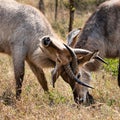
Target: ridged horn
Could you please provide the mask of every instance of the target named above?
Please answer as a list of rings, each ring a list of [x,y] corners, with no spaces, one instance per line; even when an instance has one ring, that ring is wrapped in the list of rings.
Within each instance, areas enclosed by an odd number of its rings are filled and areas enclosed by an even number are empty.
[[[85,83],[84,83],[77,78],[73,72],[69,64],[65,65],[64,66],[65,72],[67,73],[70,78],[75,80],[77,83],[86,87],[94,89],[94,88]]]
[[[70,47],[65,44],[64,45],[68,50],[70,53],[72,57],[71,66],[73,73],[76,74],[79,69],[78,66],[77,57],[75,53]]]
[[[77,55],[77,54],[82,56],[83,55],[87,55],[89,53],[93,53],[91,51],[84,49],[76,48],[72,48],[76,55]]]
[[[83,49],[73,48],[73,52],[74,51],[76,55],[82,55],[80,56],[85,55],[89,54],[87,53],[91,53],[92,55],[92,52],[91,51]],[[95,59],[103,63],[109,65],[103,60],[104,59],[97,54],[99,53],[98,50],[94,51],[93,53],[97,53],[92,57]]]

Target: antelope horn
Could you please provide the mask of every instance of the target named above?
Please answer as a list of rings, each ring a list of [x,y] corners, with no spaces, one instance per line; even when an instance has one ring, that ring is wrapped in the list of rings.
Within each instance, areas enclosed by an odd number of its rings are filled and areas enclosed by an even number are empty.
[[[94,59],[95,59],[102,62],[107,65],[109,64],[105,61],[99,56],[95,56]]]
[[[87,55],[89,53],[93,53],[91,51],[84,49],[76,48],[72,48],[76,55],[82,55],[80,56]]]
[[[72,57],[72,60],[71,65],[73,73],[76,74],[79,69],[78,66],[77,57],[75,53],[70,47],[65,44],[64,45],[68,50],[70,53]]]
[[[82,49],[73,48],[73,52],[74,51],[76,55],[82,55],[80,56],[87,55],[89,53],[93,54],[92,53],[92,52],[88,50]],[[97,54],[99,53],[97,49],[95,52],[94,50],[94,54],[96,51],[96,54],[92,57],[95,59],[108,65],[103,59],[104,58],[102,58]]]
[[[107,65],[109,64],[102,59],[104,58],[102,58],[98,55],[99,53],[99,51],[97,50],[93,52],[94,54],[92,58],[102,62]]]
[[[75,80],[77,83],[86,87],[88,87],[94,89],[94,88],[85,83],[84,83],[77,78],[71,69],[70,65],[68,64],[66,65],[64,65],[65,72],[67,73],[70,78]]]

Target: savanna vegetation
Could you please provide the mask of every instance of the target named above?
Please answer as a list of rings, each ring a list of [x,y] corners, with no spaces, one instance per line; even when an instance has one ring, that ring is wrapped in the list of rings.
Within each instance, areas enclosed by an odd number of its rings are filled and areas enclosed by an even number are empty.
[[[106,59],[109,65],[103,65],[98,72],[92,74],[93,80],[92,78],[91,84],[95,89],[89,91],[93,96],[95,100],[95,103],[91,105],[79,105],[75,104],[73,99],[72,92],[70,86],[66,83],[60,78],[57,80],[55,88],[52,88],[51,81],[51,75],[50,73],[51,69],[45,69],[47,76],[48,84],[49,82],[50,95],[44,93],[42,88],[39,84],[37,80],[34,75],[29,68],[30,67],[26,64],[25,74],[25,78],[23,84],[22,98],[21,101],[16,101],[15,96],[15,83],[13,71],[12,61],[10,57],[4,54],[0,54],[0,120],[120,120],[120,95],[119,91],[120,89],[117,84],[117,71],[118,61],[116,58],[115,60],[111,59]],[[55,0],[44,0],[45,8],[45,15],[51,24],[53,28],[60,37],[65,40],[68,33],[69,17],[69,0],[58,0],[58,5],[57,20],[55,20],[54,13],[55,7]],[[96,0],[76,0],[75,9],[73,28],[83,27],[84,24],[87,19],[96,8],[99,2],[104,2],[99,0],[98,0],[96,4]],[[39,0],[16,0],[22,3],[29,4],[39,9]]]

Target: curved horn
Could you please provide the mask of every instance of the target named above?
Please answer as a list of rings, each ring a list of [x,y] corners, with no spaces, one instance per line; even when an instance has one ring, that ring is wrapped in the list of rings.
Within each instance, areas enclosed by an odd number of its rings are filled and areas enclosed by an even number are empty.
[[[72,48],[72,49],[75,53],[76,54],[83,56],[83,55],[87,55],[89,53],[93,53],[91,51],[84,49],[76,48]]]
[[[64,66],[65,71],[71,79],[74,79],[77,83],[86,87],[92,88],[92,89],[94,88],[88,85],[89,84],[84,83],[77,78],[72,71],[69,64],[68,64]]]
[[[98,55],[100,53],[98,52],[100,51],[96,50],[92,53],[94,53],[93,58],[94,59],[98,60],[98,61],[102,62],[107,65],[109,64],[103,60],[103,58]]]
[[[76,74],[79,68],[78,67],[77,57],[75,53],[70,47],[63,43],[66,48],[67,48],[70,53],[72,57],[72,59],[71,66],[74,74]]]
[[[65,72],[67,73],[70,78],[75,80],[75,81],[81,85],[85,86],[86,87],[92,88],[92,89],[94,88],[88,85],[89,84],[84,83],[78,79],[75,75],[76,71],[77,73],[78,67],[77,57],[74,51],[68,46],[64,44],[65,48],[66,47],[70,53],[72,57],[72,68],[71,70],[70,64],[64,65]],[[73,68],[73,72],[72,70]]]
[[[74,51],[76,55],[80,55],[81,56],[89,54],[88,53],[92,54],[97,53],[92,57],[95,59],[106,64],[108,64],[102,59],[104,58],[102,58],[97,54],[99,53],[98,50],[97,50],[92,53],[91,51],[83,49],[73,48],[73,52]]]
[[[109,64],[105,61],[99,56],[96,56],[93,58],[104,63],[107,65]]]

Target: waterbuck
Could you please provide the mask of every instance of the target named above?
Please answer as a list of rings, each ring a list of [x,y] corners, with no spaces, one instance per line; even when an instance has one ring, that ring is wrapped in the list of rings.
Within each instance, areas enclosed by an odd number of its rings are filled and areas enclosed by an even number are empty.
[[[77,48],[81,48],[86,49],[92,51],[99,50],[99,55],[103,57],[110,58],[120,58],[120,19],[120,0],[111,0],[103,3],[99,6],[98,7],[94,13],[89,17],[83,28],[84,29],[76,29],[72,31],[69,33],[67,38],[68,44],[69,45],[72,47]],[[99,69],[100,64],[97,60],[90,62],[85,65],[84,66],[83,68],[88,71],[95,71]],[[120,61],[119,59],[119,63],[118,82],[119,87],[120,85]]]
[[[48,87],[43,68],[47,67],[53,67],[54,69],[52,73],[52,77],[54,82],[60,74],[61,75],[65,81],[69,83],[70,85],[76,92],[72,92],[78,96],[79,96],[79,84],[84,85],[82,86],[91,87],[78,79],[75,72],[77,68],[77,56],[81,56],[82,58],[81,60],[88,58],[85,62],[90,60],[89,59],[95,54],[87,50],[79,49],[72,49],[63,43],[63,42],[54,32],[51,27],[49,23],[42,13],[32,6],[26,5],[21,4],[13,0],[0,0],[0,52],[5,53],[11,56],[13,61],[14,71],[16,83],[16,97],[19,101],[20,98],[22,85],[24,74],[25,60],[26,60],[34,74],[35,74],[44,91],[48,91]],[[78,99],[76,98],[74,97],[74,99]]]

